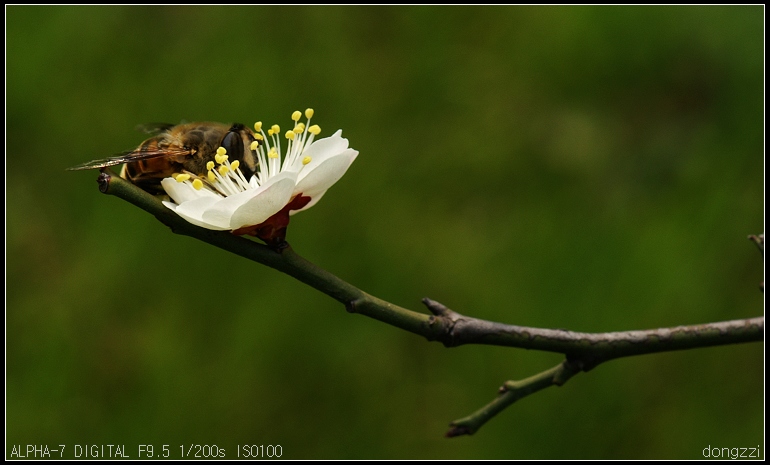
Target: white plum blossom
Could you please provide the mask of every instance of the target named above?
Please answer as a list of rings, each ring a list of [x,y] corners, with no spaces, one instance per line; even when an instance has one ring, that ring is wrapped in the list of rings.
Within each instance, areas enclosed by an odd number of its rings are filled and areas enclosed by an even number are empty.
[[[265,134],[261,122],[255,124],[255,141],[250,148],[255,151],[258,162],[258,172],[247,180],[239,167],[239,161],[230,162],[224,148],[220,147],[214,161],[210,161],[207,166],[208,172],[205,178],[189,173],[178,174],[162,180],[161,185],[174,202],[164,201],[165,205],[190,223],[212,230],[241,230],[260,225],[281,211],[287,224],[289,215],[311,207],[323,196],[327,189],[341,178],[358,155],[358,151],[349,148],[347,139],[341,137],[341,129],[328,138],[314,140],[321,130],[317,125],[308,126],[313,110],[308,108],[305,112],[308,124],[298,122],[302,115],[298,110],[291,115],[295,126],[284,134],[287,145],[285,155],[281,154],[280,127],[274,124]],[[247,233],[258,235],[253,230]]]

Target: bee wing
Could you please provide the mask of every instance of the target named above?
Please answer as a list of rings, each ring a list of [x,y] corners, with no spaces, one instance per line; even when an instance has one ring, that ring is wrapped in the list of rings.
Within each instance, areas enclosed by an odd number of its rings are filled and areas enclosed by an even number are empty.
[[[131,151],[112,157],[99,160],[95,160],[77,165],[66,169],[69,170],[76,170],[97,169],[127,163],[150,159],[178,157],[188,156],[192,153],[190,150],[182,149],[171,149],[167,148],[160,150],[153,150]]]

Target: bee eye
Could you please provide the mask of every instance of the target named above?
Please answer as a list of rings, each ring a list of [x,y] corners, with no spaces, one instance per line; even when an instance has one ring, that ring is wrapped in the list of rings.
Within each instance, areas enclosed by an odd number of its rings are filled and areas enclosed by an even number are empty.
[[[235,131],[231,129],[224,137],[220,145],[225,148],[232,161],[233,160],[240,160],[243,156],[244,150],[243,141],[239,132]]]
[[[250,148],[252,139],[250,131],[241,124],[233,124],[221,140],[221,146],[225,149],[231,163],[236,160],[240,162],[240,169],[247,178],[249,178],[256,173],[257,167],[257,162],[253,153]]]

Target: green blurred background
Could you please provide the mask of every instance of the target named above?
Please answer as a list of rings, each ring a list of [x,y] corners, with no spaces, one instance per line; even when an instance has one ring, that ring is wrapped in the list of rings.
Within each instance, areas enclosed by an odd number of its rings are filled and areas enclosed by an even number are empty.
[[[468,315],[515,324],[598,332],[648,328],[752,317],[763,313],[762,258],[745,236],[763,232],[763,7],[33,7],[7,6],[6,163],[7,173],[6,458],[16,444],[89,444],[124,444],[135,458],[138,444],[171,445],[176,458],[181,444],[216,444],[234,458],[237,444],[282,445],[283,458],[701,458],[703,447],[763,447],[763,345],[758,343],[617,360],[515,404],[471,437],[443,439],[448,423],[490,402],[502,381],[526,377],[559,363],[559,355],[481,345],[450,349],[361,316],[347,314],[339,303],[283,274],[170,231],[145,212],[97,191],[96,172],[64,172],[65,167],[135,147],[145,137],[133,129],[140,122],[210,121],[289,124],[291,111],[313,106],[325,136],[339,128],[361,155],[318,206],[293,218],[287,238],[301,255],[374,295],[415,310],[426,295]]]

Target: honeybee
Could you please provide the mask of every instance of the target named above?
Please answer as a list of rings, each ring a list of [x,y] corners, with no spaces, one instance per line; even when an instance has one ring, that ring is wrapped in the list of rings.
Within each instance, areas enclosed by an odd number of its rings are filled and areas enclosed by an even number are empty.
[[[97,169],[122,164],[121,176],[146,191],[154,194],[164,192],[160,185],[161,180],[175,173],[186,171],[204,178],[207,172],[206,166],[209,161],[213,161],[219,146],[226,148],[230,161],[239,160],[241,169],[248,180],[257,171],[257,154],[250,148],[255,139],[253,131],[241,124],[226,125],[214,122],[199,122],[175,125],[169,124],[159,124],[144,126],[145,131],[156,134],[143,142],[135,149],[110,158],[91,161],[67,169],[72,170]]]

